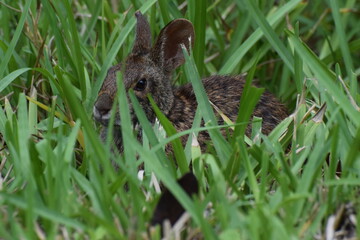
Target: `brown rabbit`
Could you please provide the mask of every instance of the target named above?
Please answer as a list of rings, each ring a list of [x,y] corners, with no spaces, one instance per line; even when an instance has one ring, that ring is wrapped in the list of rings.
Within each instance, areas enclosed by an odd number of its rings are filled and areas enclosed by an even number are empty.
[[[136,38],[132,52],[125,61],[123,79],[126,90],[132,88],[149,120],[154,123],[156,117],[146,94],[150,93],[157,105],[172,123],[179,132],[191,128],[197,106],[197,102],[191,83],[178,87],[172,86],[172,75],[174,70],[185,62],[181,47],[181,43],[189,50],[194,40],[194,31],[192,23],[185,19],[177,19],[172,21],[162,29],[154,46],[152,47],[150,27],[146,19],[140,12],[136,12],[137,23],[136,30]],[[221,76],[217,75],[203,79],[203,84],[207,93],[209,100],[234,122],[237,118],[239,103],[245,81],[243,76]],[[100,137],[105,137],[110,116],[110,112],[117,89],[116,84],[116,72],[122,70],[122,65],[118,64],[110,69],[100,91],[94,107],[94,118],[104,126]],[[269,92],[265,92],[262,96],[255,109],[253,115],[262,118],[262,133],[267,134],[282,120],[288,115],[284,106]],[[120,128],[120,115],[116,114],[114,137],[117,148],[122,151]],[[209,136],[207,132],[200,132],[197,138],[203,151]],[[130,105],[130,110],[134,126],[138,124],[136,117]],[[181,142],[185,145],[187,137],[183,137]],[[219,117],[219,124],[223,124],[223,120]],[[248,125],[247,136],[251,130]]]

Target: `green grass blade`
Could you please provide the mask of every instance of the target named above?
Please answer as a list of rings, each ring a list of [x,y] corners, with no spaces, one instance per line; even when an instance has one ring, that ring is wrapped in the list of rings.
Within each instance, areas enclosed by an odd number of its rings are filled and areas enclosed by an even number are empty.
[[[177,163],[181,173],[184,174],[188,172],[189,170],[186,158],[182,144],[180,139],[178,138],[171,142],[174,153],[176,160]],[[154,109],[155,113],[161,124],[164,128],[168,136],[170,137],[177,133],[176,129],[175,128],[172,124],[161,111],[152,98],[149,95],[149,100],[153,109]]]
[[[186,49],[182,49],[185,56],[185,72],[188,80],[190,78],[198,103],[198,108],[200,108],[205,122],[208,126],[212,126],[217,125],[217,121],[214,113],[210,104],[203,85],[199,75],[196,68],[194,61],[189,55]],[[230,148],[221,134],[219,130],[215,129],[208,131],[214,143],[214,145],[219,156],[224,162],[230,155]]]
[[[231,143],[234,148],[233,153],[226,167],[226,175],[229,176],[229,179],[233,179],[239,171],[240,165],[240,161],[241,157],[238,156],[239,152],[239,148],[237,144],[240,140],[241,143],[245,137],[245,134],[248,124],[243,124],[249,122],[250,117],[253,112],[257,102],[259,101],[260,97],[263,92],[263,89],[258,89],[251,86],[254,75],[256,68],[256,64],[254,64],[252,68],[246,77],[246,81],[240,100],[238,115],[236,121],[236,125],[232,137]]]
[[[360,127],[358,127],[355,136],[351,145],[352,146],[346,157],[346,158],[343,169],[343,173],[345,176],[349,176],[352,171],[351,168],[353,168],[356,162],[356,160],[359,160],[359,156],[360,142]],[[356,167],[360,167],[358,163]]]
[[[104,152],[104,150],[99,143],[99,139],[95,132],[90,120],[85,111],[85,110],[76,95],[73,89],[73,87],[70,83],[68,79],[64,78],[59,81],[59,82],[64,95],[66,95],[67,100],[71,111],[75,117],[80,119],[85,132],[87,135],[92,146],[94,147],[93,150],[99,160],[104,159],[103,161],[107,161],[103,158],[107,155]]]
[[[8,64],[18,42],[24,26],[27,17],[32,1],[33,0],[28,0],[25,5],[19,21],[17,24],[17,26],[9,46],[4,56],[1,60],[0,67],[0,79],[2,79],[6,70],[7,64]]]
[[[349,46],[347,38],[347,35],[345,31],[346,27],[346,22],[341,20],[343,20],[340,15],[340,8],[338,2],[339,1],[331,0],[329,2],[332,11],[331,11],[335,24],[337,36],[339,39],[339,46],[341,51],[348,77],[352,76],[352,73],[354,69],[354,67],[350,53]],[[354,97],[357,92],[356,90],[358,86],[357,81],[350,81],[351,85],[350,87],[352,95]]]
[[[30,68],[22,68],[24,69],[19,69],[9,74],[2,79],[0,81],[0,92],[1,92],[11,84],[15,79],[24,73],[32,69]]]
[[[136,153],[130,146],[137,141],[134,136],[132,122],[130,115],[129,108],[128,100],[127,100],[125,87],[122,80],[122,74],[117,74],[117,78],[118,94],[117,94],[119,105],[119,110],[121,122],[121,129],[124,148],[124,156],[130,175],[134,175],[137,171],[136,164],[134,164],[136,157]]]
[[[260,40],[264,33],[260,30],[262,29],[258,29],[252,34],[244,42],[228,59],[218,73],[223,74],[228,74],[232,72],[238,64],[240,61],[255,43]],[[286,16],[286,14],[296,8],[301,1],[302,0],[293,0],[288,2],[277,10],[277,11],[270,16],[269,16],[267,20],[270,25],[274,28],[279,22],[281,20]]]
[[[169,3],[171,2],[164,0],[160,0],[158,1],[161,14],[161,15],[163,19],[164,23],[167,23],[171,21],[172,19],[170,18],[169,11]]]
[[[256,4],[256,2],[251,0],[243,0],[246,4],[250,14],[255,22],[258,24],[265,37],[267,38],[270,43],[280,56],[281,57],[283,61],[292,72],[294,72],[294,60],[292,56],[288,50],[285,46],[280,40],[278,36],[272,28],[269,23],[266,19],[263,14],[260,10],[255,4]]]
[[[238,137],[242,138],[245,136],[245,132],[247,127],[247,125],[242,124],[241,126],[239,123],[249,122],[250,117],[253,112],[255,107],[261,96],[264,91],[264,89],[258,89],[254,87],[251,85],[254,75],[256,68],[256,63],[252,68],[249,73],[246,77],[246,80],[242,95],[241,94],[240,103],[238,114],[236,121],[237,125],[234,130],[232,144],[234,144],[234,142]]]
[[[44,8],[44,12],[47,20],[46,20],[51,27],[51,31],[50,31],[53,35],[54,36],[55,44],[57,47],[57,52],[58,62],[59,66],[65,68],[66,64],[68,64],[73,68],[71,69],[76,69],[75,65],[74,60],[68,50],[68,46],[66,45],[65,38],[69,36],[70,34],[68,31],[64,32],[68,35],[66,36],[65,37],[61,31],[58,21],[58,18],[63,17],[65,17],[63,15],[57,16],[59,15],[54,14],[55,10],[53,5],[48,1],[44,0],[42,0],[42,4]],[[66,21],[67,20],[62,20],[65,22],[65,26],[67,26]],[[59,1],[55,3],[59,4]]]
[[[81,96],[81,100],[84,101],[89,93],[86,92],[86,87],[84,70],[84,66],[83,59],[81,51],[81,45],[78,32],[76,27],[75,20],[73,15],[71,6],[69,0],[66,0],[62,2],[64,3],[67,15],[67,21],[62,22],[63,25],[69,27],[69,31],[71,35],[71,40],[73,41],[69,43],[69,47],[71,48],[72,56],[73,58],[74,56],[74,62],[76,66],[77,78],[78,83],[79,81],[80,86]]]
[[[132,89],[129,92],[129,96],[134,108],[134,110],[139,121],[149,141],[152,146],[155,146],[159,145],[159,142],[152,128],[152,127],[147,118],[144,111],[135,96]],[[165,164],[168,160],[166,155],[162,148],[158,148],[160,149],[156,151],[156,155],[159,159],[161,163]],[[171,172],[175,174],[175,168],[173,168]],[[172,166],[171,164],[168,166]],[[164,167],[165,165],[161,166]]]
[[[238,147],[240,151],[240,153],[244,161],[244,165],[248,176],[250,188],[251,188],[253,194],[256,201],[256,202],[260,202],[260,191],[256,178],[253,167],[250,161],[249,157],[247,153],[246,148],[244,141],[237,141],[236,144]]]
[[[190,19],[194,25],[194,28],[196,35],[195,39],[193,52],[194,56],[194,60],[195,62],[200,76],[203,76],[204,68],[205,47],[206,49],[205,41],[206,31],[207,1],[205,0],[197,0],[193,2],[195,2],[195,6],[194,12],[195,10],[195,15]]]
[[[84,43],[89,39],[90,35],[94,30],[95,25],[98,20],[98,18],[100,15],[102,8],[103,1],[99,0],[97,0],[95,5],[93,9],[94,10],[96,10],[91,14],[91,18],[87,26],[86,25],[86,30],[83,36],[82,37],[82,42]]]
[[[310,49],[304,44],[294,34],[289,31],[286,31],[289,37],[289,41],[294,45],[295,50],[303,60],[304,63],[310,68],[317,78],[322,87],[327,90],[342,107],[346,113],[357,127],[360,125],[360,112],[357,112],[351,104],[349,100],[344,93],[335,83],[336,78],[334,73],[328,69]]]
[[[303,86],[304,76],[303,68],[303,64],[302,60],[297,52],[295,52],[294,55],[294,67],[295,81],[298,94],[299,93],[301,92]],[[299,36],[299,23],[296,24],[295,32],[296,36]]]

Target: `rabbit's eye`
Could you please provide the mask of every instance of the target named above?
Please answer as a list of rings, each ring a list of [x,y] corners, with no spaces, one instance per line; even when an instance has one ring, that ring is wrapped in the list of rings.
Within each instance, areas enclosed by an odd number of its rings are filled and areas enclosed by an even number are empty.
[[[147,82],[145,78],[143,78],[139,80],[136,84],[134,90],[138,91],[142,91],[146,88]]]

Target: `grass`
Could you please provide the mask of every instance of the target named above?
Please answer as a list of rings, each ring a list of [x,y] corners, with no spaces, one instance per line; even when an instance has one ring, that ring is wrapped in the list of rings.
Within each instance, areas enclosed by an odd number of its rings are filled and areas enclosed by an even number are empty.
[[[0,239],[160,239],[159,229],[148,231],[149,222],[160,195],[150,183],[152,173],[169,188],[188,211],[192,220],[181,234],[182,238],[199,233],[206,239],[320,239],[324,234],[329,216],[335,213],[341,204],[351,202],[359,213],[360,137],[359,85],[360,63],[360,27],[358,23],[360,4],[355,0],[302,1],[298,0],[280,1],[170,1],[141,0],[109,1],[68,0],[60,1],[0,1],[0,15],[0,29],[0,88],[1,92],[0,131]],[[184,17],[194,22],[196,33],[194,53],[177,73],[177,84],[192,82],[201,109],[197,113],[193,128],[183,133],[176,133],[165,117],[158,113],[158,117],[169,137],[162,137],[156,128],[152,128],[133,95],[126,100],[123,89],[119,87],[118,105],[121,109],[123,136],[127,139],[122,156],[111,151],[111,139],[102,144],[99,138],[99,127],[92,119],[92,108],[108,68],[124,59],[130,51],[134,40],[135,12],[138,8],[146,14],[154,35],[171,19]],[[259,135],[244,138],[244,127],[261,90],[250,87],[242,98],[241,113],[237,122],[232,136],[224,139],[214,121],[214,114],[200,83],[200,77],[216,74],[238,74],[249,71],[248,82],[254,79],[281,99],[292,114],[279,125],[269,136]],[[213,143],[208,153],[201,153],[199,147],[189,142],[185,147],[179,146],[178,136],[200,132],[200,119],[204,118]],[[189,168],[190,161],[200,186],[200,194],[192,201],[175,182]],[[132,136],[127,101],[132,101],[139,120],[144,129],[144,143],[140,143]],[[176,150],[174,156],[166,156],[163,147],[171,142]],[[145,172],[143,182],[137,179],[137,167],[144,162]],[[259,121],[253,123],[254,132],[261,127]]]

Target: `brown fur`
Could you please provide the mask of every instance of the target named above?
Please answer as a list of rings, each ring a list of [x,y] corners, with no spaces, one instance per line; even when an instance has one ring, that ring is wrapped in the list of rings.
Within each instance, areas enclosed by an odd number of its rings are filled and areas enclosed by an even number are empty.
[[[137,12],[136,16],[138,20],[135,44],[132,52],[126,60],[123,80],[126,90],[132,87],[149,120],[154,124],[155,116],[146,94],[151,94],[156,103],[162,111],[173,124],[178,131],[182,131],[191,128],[197,106],[197,102],[191,84],[173,88],[171,79],[173,71],[185,61],[179,44],[184,44],[188,51],[194,40],[194,32],[192,24],[186,19],[176,19],[163,28],[153,48],[151,46],[150,27],[144,16]],[[243,76],[221,76],[217,75],[203,79],[203,84],[209,99],[216,106],[233,121],[237,119],[239,102],[245,82]],[[263,118],[262,130],[263,134],[269,134],[276,125],[288,115],[284,106],[270,92],[264,92],[252,115]],[[106,127],[109,120],[109,113],[116,91],[116,72],[121,70],[120,63],[110,69],[101,89],[94,107],[94,118],[105,126],[102,133],[102,138],[105,138]],[[120,151],[123,151],[119,132],[120,122],[119,114],[116,114],[116,128],[114,134],[115,143]],[[200,132],[198,138],[201,147],[204,151],[205,144],[209,139],[208,132]],[[139,82],[146,79],[146,88],[138,90]],[[137,123],[136,117],[130,105],[133,124]],[[182,141],[184,145],[187,137],[183,137]],[[219,124],[224,123],[219,117]],[[250,126],[246,133],[250,134]]]

